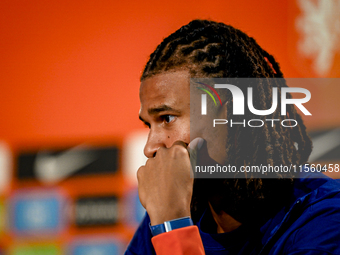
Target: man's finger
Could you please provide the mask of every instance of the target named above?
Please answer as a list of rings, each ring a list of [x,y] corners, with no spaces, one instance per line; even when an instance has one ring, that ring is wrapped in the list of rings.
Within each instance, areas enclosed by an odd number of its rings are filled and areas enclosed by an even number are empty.
[[[191,166],[192,166],[191,177],[194,178],[193,173],[194,170],[197,164],[198,156],[198,152],[201,148],[205,140],[202,138],[198,137],[191,141],[187,149],[189,153]]]
[[[189,147],[188,146],[188,144],[182,141],[178,140],[179,141],[175,141],[172,146],[172,147],[178,145],[183,146],[185,148]]]
[[[203,144],[205,140],[202,138],[198,137],[191,141],[187,148],[188,151],[191,159],[192,157],[195,161],[197,158],[198,152],[202,147]]]
[[[202,138],[198,137],[196,138],[189,143],[188,148],[188,149],[195,150],[193,149],[197,149],[199,150],[202,146],[204,142],[204,139]]]

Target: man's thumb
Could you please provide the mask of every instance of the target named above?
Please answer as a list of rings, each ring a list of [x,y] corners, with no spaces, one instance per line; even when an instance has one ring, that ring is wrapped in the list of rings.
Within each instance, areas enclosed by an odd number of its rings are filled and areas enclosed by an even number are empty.
[[[189,144],[187,148],[188,151],[190,156],[190,161],[192,169],[192,170],[191,174],[193,174],[195,170],[197,164],[198,158],[198,153],[200,149],[201,149],[203,145],[205,140],[202,138],[198,137],[189,143]],[[195,177],[192,175],[191,176],[191,177]]]
[[[202,146],[204,142],[204,139],[199,137],[196,138],[189,143],[188,148],[189,150],[193,150],[195,149],[197,150],[201,149]]]

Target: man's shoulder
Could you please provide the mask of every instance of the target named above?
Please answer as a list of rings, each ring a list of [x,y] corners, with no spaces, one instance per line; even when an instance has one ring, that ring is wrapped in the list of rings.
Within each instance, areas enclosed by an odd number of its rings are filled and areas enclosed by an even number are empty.
[[[288,247],[287,254],[297,250],[319,250],[333,254],[340,254],[340,196],[332,197],[325,198],[307,207],[296,221],[292,224],[293,230],[285,246]]]
[[[288,254],[293,253],[296,251],[303,251],[312,250],[321,251],[325,254],[329,253],[334,254],[340,254],[340,182],[326,177],[322,179],[311,179],[304,181],[307,183],[306,187],[311,188],[309,193],[297,199],[298,204],[293,209],[289,226],[285,233],[287,238],[285,242],[285,252]]]

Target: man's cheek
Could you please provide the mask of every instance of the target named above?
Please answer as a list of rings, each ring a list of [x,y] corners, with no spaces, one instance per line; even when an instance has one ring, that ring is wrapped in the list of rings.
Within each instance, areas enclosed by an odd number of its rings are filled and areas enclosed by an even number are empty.
[[[190,142],[196,138],[198,137],[206,139],[205,138],[204,130],[203,129],[198,127],[199,126],[192,125],[194,126],[190,127],[190,132],[188,132],[187,136],[189,140],[189,142]]]

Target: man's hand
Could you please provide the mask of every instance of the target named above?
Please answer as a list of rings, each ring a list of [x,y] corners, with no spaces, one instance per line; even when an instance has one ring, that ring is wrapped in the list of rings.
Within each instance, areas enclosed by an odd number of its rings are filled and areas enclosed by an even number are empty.
[[[147,211],[150,217],[151,225],[157,225],[173,219],[190,216],[190,206],[193,188],[193,179],[190,175],[191,168],[189,154],[186,148],[188,146],[183,142],[177,141],[169,148],[159,148],[154,158],[149,158],[145,165],[145,166],[140,167],[137,173],[139,196],[141,202]]]

